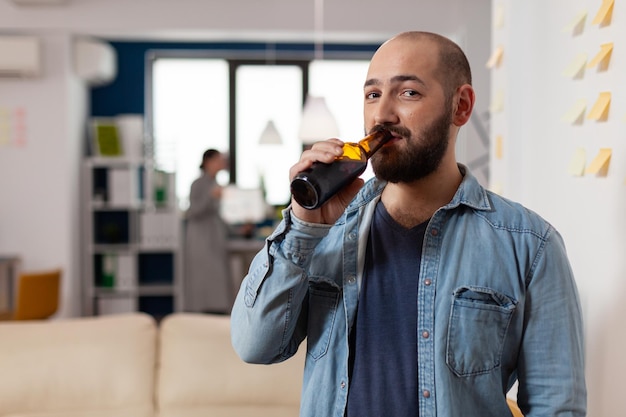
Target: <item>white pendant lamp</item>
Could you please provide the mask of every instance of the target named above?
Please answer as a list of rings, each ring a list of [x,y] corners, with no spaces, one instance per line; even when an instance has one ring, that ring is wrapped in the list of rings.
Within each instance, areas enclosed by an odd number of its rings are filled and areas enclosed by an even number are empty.
[[[267,124],[262,133],[259,139],[259,144],[264,145],[282,145],[282,140],[281,136],[278,131],[273,120],[268,120]]]
[[[304,106],[301,123],[299,131],[299,137],[302,141],[303,145],[310,145],[318,141],[336,137],[339,135],[339,129],[336,120],[328,108],[324,97],[308,96]]]

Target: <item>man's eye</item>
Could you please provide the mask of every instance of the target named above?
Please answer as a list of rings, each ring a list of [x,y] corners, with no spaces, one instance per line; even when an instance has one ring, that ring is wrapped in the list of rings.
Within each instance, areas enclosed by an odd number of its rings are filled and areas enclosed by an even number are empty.
[[[420,96],[420,94],[418,91],[412,90],[405,90],[403,93],[403,95],[410,97],[413,97]]]
[[[380,96],[380,94],[376,92],[368,92],[370,93],[366,93],[365,97],[367,98],[365,99],[372,99],[376,98]]]

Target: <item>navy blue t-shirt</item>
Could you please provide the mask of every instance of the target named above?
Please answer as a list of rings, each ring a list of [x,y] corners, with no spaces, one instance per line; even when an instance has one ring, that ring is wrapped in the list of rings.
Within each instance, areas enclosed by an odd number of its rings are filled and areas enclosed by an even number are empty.
[[[372,221],[355,324],[350,335],[350,357],[351,375],[346,416],[351,417],[379,417],[383,416],[404,417],[417,417],[419,413],[418,404],[417,327],[417,297],[422,245],[427,222],[407,230],[395,222],[385,209],[383,203],[378,202]]]

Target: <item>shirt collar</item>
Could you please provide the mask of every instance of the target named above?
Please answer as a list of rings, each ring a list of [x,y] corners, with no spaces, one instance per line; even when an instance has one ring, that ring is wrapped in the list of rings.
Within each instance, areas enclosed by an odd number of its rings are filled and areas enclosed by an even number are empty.
[[[489,199],[487,190],[482,186],[465,165],[458,163],[459,170],[463,177],[462,181],[451,201],[444,208],[451,209],[461,205],[465,205],[477,210],[491,210],[491,205]],[[348,210],[354,210],[370,202],[374,199],[379,197],[387,182],[374,178],[367,182],[355,198],[348,207]]]

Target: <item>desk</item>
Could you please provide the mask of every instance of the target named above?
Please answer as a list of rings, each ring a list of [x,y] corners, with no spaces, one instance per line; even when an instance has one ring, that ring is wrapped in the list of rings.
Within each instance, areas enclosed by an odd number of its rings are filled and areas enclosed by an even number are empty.
[[[15,290],[17,281],[17,278],[21,264],[21,259],[19,256],[11,255],[0,255],[0,312],[9,311],[13,311],[14,305]]]
[[[239,238],[228,240],[227,247],[229,255],[232,283],[235,296],[238,291],[242,281],[248,270],[250,264],[255,255],[264,247],[265,241],[257,239],[248,239]]]

